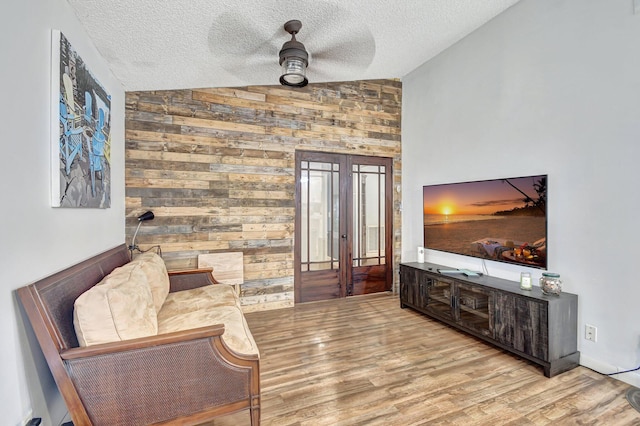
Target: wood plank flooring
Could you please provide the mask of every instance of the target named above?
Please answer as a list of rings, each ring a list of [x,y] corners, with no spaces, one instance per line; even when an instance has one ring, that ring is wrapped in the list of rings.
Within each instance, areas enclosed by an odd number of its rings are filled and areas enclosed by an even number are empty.
[[[410,309],[400,309],[398,297],[389,293],[384,293],[337,300],[300,304],[292,308],[248,313],[247,320],[261,353],[262,425],[468,425],[640,425],[640,413],[630,406],[624,396],[630,385],[581,367],[550,379],[544,377],[541,368],[431,319]],[[211,426],[249,425],[249,414],[245,411],[207,423]]]

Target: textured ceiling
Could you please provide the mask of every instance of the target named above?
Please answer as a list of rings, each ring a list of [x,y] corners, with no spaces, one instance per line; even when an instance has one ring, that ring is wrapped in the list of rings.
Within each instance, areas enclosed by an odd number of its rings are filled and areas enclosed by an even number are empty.
[[[343,81],[384,78],[400,78],[520,0],[211,0],[68,0],[96,46],[127,91],[279,84],[278,53],[283,43],[291,38],[282,27],[287,20],[298,19],[304,24],[296,39],[304,44],[311,57],[308,72],[309,82]]]

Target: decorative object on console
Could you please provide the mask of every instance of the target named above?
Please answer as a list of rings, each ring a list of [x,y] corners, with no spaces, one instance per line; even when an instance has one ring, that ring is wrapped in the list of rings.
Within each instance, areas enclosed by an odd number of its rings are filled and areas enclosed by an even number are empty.
[[[522,290],[526,290],[531,291],[532,289],[532,284],[531,273],[527,272],[521,272],[520,279],[520,287]]]
[[[146,212],[139,216],[138,217],[138,221],[139,221],[135,232],[133,236],[131,245],[128,246],[131,256],[132,258],[134,250],[135,251],[137,251],[142,252],[139,248],[135,243],[136,237],[141,225],[143,221],[153,220],[155,216],[153,212],[151,211],[146,211]]]
[[[543,293],[547,295],[560,295],[562,288],[562,282],[560,279],[560,275],[556,273],[544,272],[539,281]]]
[[[456,183],[428,185],[423,188],[424,248],[543,269],[547,269],[547,220],[546,216],[547,192],[547,175],[531,176]]]

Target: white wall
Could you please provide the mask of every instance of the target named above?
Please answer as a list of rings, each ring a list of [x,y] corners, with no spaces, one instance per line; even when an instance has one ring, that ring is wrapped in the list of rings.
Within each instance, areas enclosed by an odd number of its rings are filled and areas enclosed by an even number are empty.
[[[124,90],[88,39],[83,29],[65,0],[11,0],[2,5],[0,24],[0,43],[2,94],[0,105],[0,195],[3,203],[0,213],[0,332],[3,342],[0,348],[0,409],[3,424],[20,425],[31,416],[42,417],[44,424],[59,424],[66,411],[38,348],[31,347],[29,339],[33,337],[32,331],[24,325],[13,290],[114,246],[124,243]],[[57,209],[50,207],[50,139],[49,128],[50,94],[50,34],[52,27],[61,30],[88,64],[101,84],[112,94],[112,206],[108,209]]]
[[[640,44],[640,14],[633,15],[632,0],[523,0],[452,47],[403,78],[403,262],[416,260],[416,247],[422,245],[422,185],[548,173],[549,200],[548,229],[549,269],[562,275],[565,290],[579,295],[579,347],[582,365],[604,372],[622,371],[640,365],[640,322],[637,315],[640,298],[636,267],[640,246],[640,229],[637,216],[640,209]],[[480,260],[428,250],[427,260],[455,267],[483,268]],[[523,268],[487,261],[490,275],[516,280]],[[584,340],[584,323],[598,327],[597,343]],[[638,372],[615,377],[640,387]],[[536,281],[542,271],[532,270]]]

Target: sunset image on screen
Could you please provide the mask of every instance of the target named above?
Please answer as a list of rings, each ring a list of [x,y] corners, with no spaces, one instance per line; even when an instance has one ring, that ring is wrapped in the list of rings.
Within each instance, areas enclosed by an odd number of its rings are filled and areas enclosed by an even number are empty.
[[[424,247],[432,249],[467,255],[488,257],[508,262],[511,255],[515,263],[525,263],[537,266],[546,266],[546,175],[459,183],[428,185],[423,187]],[[518,260],[514,253],[521,253],[516,247],[531,247],[523,251],[528,254],[526,259]]]

